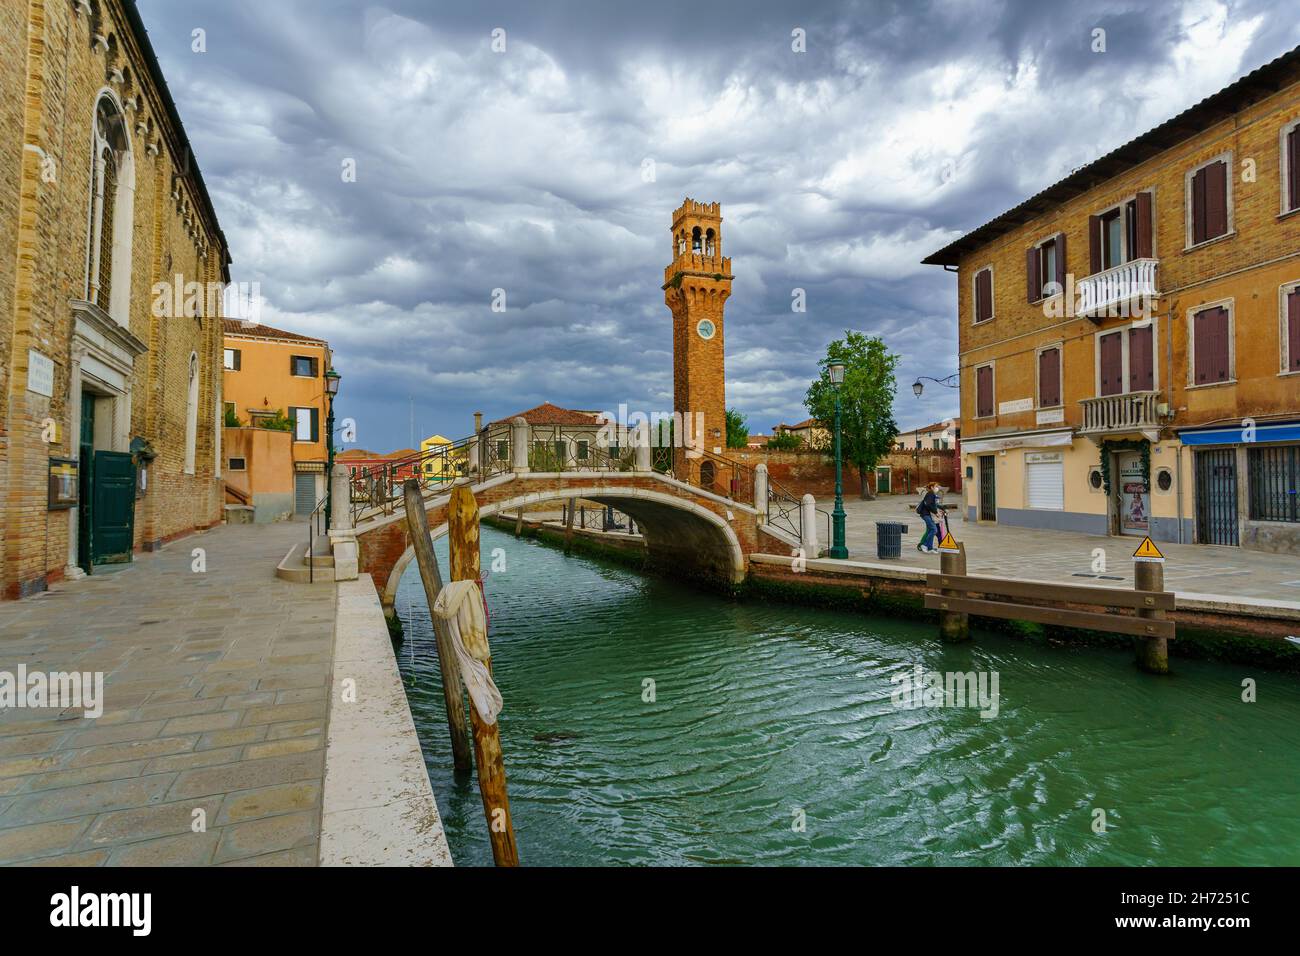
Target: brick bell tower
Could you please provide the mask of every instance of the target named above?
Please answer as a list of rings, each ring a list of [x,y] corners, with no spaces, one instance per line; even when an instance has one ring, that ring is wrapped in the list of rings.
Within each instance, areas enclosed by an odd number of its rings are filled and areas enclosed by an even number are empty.
[[[703,413],[703,432],[695,446],[719,454],[726,445],[723,305],[731,293],[732,272],[730,259],[722,256],[720,204],[697,202],[687,197],[672,217],[672,260],[665,270],[663,287],[666,303],[673,315],[674,412],[680,413],[684,422],[689,412],[692,438],[696,413]]]

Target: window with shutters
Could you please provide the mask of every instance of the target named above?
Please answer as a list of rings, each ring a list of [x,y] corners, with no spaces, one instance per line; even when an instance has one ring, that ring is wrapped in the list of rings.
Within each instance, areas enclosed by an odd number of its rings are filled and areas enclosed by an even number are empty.
[[[1226,153],[1186,173],[1186,210],[1187,228],[1186,243],[1189,248],[1229,234],[1233,228],[1232,191],[1232,153]]]
[[[1300,280],[1281,286],[1280,312],[1281,374],[1300,373]]]
[[[304,377],[317,377],[318,371],[318,359],[314,357],[302,356],[291,356],[291,374],[295,376]]]
[[[241,350],[233,348],[225,348],[223,356],[223,368],[226,370],[240,370],[241,366]]]
[[[1296,120],[1282,127],[1280,140],[1281,196],[1281,215],[1300,210],[1300,120]]]
[[[1061,378],[1062,374],[1061,347],[1059,344],[1041,349],[1038,353],[1038,405],[1039,409],[1059,407],[1062,403],[1062,389]]]
[[[1233,381],[1235,377],[1233,331],[1233,314],[1232,301],[1228,301],[1202,307],[1189,313],[1189,387],[1220,384]]]
[[[975,370],[976,388],[976,418],[982,418],[994,416],[994,369],[992,364],[977,366]],[[918,438],[918,448],[921,446]]]
[[[1158,381],[1158,348],[1157,327],[1153,322],[1147,321],[1100,333],[1096,337],[1096,384],[1098,396],[1118,395],[1128,393],[1154,391]]]
[[[1064,289],[1066,269],[1066,239],[1064,233],[1058,233],[1043,240],[1028,250],[1026,267],[1027,285],[1027,301],[1034,303],[1060,293]]]
[[[972,291],[974,322],[979,323],[991,320],[994,314],[993,309],[993,270],[991,265],[980,269],[974,274]]]
[[[1149,324],[1131,328],[1128,332],[1128,392],[1150,391],[1154,390],[1154,349],[1153,326]]]
[[[1137,259],[1154,258],[1154,193],[1150,190],[1144,190],[1117,204],[1089,217],[1089,274],[1095,274]]]
[[[289,412],[294,423],[294,440],[300,442],[315,442],[319,440],[319,414],[318,409],[311,407],[292,407]]]

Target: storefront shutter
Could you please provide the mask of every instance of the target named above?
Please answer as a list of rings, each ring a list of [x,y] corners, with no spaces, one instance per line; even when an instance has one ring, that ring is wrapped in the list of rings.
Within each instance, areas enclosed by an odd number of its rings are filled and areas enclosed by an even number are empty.
[[[1028,507],[1036,509],[1062,510],[1064,505],[1063,484],[1063,461],[1031,461],[1026,464]]]

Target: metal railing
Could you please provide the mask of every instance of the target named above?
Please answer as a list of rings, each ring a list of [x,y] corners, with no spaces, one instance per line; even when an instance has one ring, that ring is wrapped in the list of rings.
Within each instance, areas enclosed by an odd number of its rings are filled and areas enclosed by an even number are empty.
[[[573,525],[574,529],[599,531],[608,533],[625,532],[630,535],[637,533],[635,522],[629,515],[610,506],[600,506],[589,508],[585,505],[578,505],[575,510]],[[561,522],[567,526],[568,520],[568,502],[562,503]]]
[[[768,497],[766,508],[767,523],[794,536],[799,542],[803,543],[803,515],[800,499],[769,477],[768,482]],[[819,533],[823,518],[825,527],[825,536],[818,538],[819,544],[830,547],[832,515],[822,508],[815,508],[816,513],[819,517]]]
[[[318,502],[308,517],[308,547],[306,553],[306,557],[309,570],[309,583],[314,583],[314,541],[315,537],[327,534],[328,530],[325,526],[324,517],[325,507],[330,497],[327,492]]]
[[[750,503],[754,501],[754,467],[706,451],[664,446],[651,448],[651,463],[654,470],[699,489],[739,502]]]

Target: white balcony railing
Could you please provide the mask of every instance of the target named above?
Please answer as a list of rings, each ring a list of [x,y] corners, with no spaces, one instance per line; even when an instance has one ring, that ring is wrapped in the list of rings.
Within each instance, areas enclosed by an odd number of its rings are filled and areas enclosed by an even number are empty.
[[[1156,391],[1142,391],[1093,398],[1081,399],[1082,419],[1081,433],[1125,432],[1158,429],[1161,423],[1159,413],[1160,393]]]
[[[1141,314],[1146,314],[1152,310],[1150,300],[1159,295],[1156,285],[1158,259],[1144,258],[1130,261],[1077,281],[1078,302],[1076,308],[1077,314],[1084,316],[1093,315],[1115,309],[1117,314],[1129,315],[1135,308],[1143,310]],[[1120,311],[1120,306],[1129,306],[1128,311]]]

